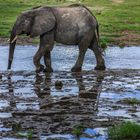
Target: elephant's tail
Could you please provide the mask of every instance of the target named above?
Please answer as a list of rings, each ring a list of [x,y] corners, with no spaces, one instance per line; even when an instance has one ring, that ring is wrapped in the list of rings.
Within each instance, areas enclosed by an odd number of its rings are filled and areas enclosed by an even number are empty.
[[[99,46],[100,46],[100,42],[99,29],[99,25],[97,24],[95,32],[95,35]]]
[[[105,56],[105,51],[101,46],[100,40],[99,29],[99,25],[98,23],[95,31],[96,33],[95,32],[98,43],[98,47],[99,46],[103,56],[104,54]]]

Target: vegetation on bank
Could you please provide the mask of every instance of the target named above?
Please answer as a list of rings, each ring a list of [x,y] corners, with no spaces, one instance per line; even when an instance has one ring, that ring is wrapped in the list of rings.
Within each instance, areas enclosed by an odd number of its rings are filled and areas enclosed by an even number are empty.
[[[120,102],[130,105],[140,105],[140,100],[135,98],[125,98],[127,99],[124,99]]]
[[[113,140],[139,140],[140,136],[140,125],[133,122],[124,122],[121,124],[110,128],[108,134],[110,139]]]
[[[47,6],[59,6],[68,5],[74,3],[80,3],[85,5],[94,13],[98,20],[100,24],[101,43],[105,44],[107,43],[111,44],[130,45],[140,44],[140,39],[139,41],[140,35],[140,18],[139,9],[140,5],[139,0],[131,1],[133,0],[0,0],[0,36],[3,37],[9,37],[11,28],[17,17],[21,12],[32,8],[32,7],[49,5]]]

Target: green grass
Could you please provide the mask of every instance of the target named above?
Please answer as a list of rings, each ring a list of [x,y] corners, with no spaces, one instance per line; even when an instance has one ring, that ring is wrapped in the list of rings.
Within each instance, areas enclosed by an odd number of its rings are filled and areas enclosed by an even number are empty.
[[[84,130],[85,129],[83,125],[79,124],[80,125],[76,125],[73,129],[72,134],[78,137],[81,135],[82,135],[82,134]]]
[[[139,140],[140,138],[140,125],[137,124],[132,122],[124,122],[121,124],[110,128],[108,134],[110,139],[113,140]]]
[[[59,6],[68,5],[72,3],[76,3],[80,2],[84,4],[90,8],[97,18],[100,24],[101,42],[106,43],[114,43],[114,40],[118,37],[122,36],[122,31],[127,31],[132,32],[136,34],[140,34],[140,17],[139,10],[140,4],[139,0],[124,0],[124,2],[120,3],[113,2],[112,0],[74,0],[76,1],[72,2],[69,0],[0,0],[0,36],[3,37],[9,37],[11,28],[15,21],[17,16],[23,11],[27,10],[40,5],[45,6],[43,5],[55,6]]]
[[[140,104],[140,100],[134,98],[130,99],[132,98],[130,98],[122,100],[123,103],[131,105],[136,105]]]
[[[20,138],[25,138],[32,139],[33,135],[33,130],[29,130],[28,132],[24,133],[19,133],[21,132],[17,133],[17,137]]]

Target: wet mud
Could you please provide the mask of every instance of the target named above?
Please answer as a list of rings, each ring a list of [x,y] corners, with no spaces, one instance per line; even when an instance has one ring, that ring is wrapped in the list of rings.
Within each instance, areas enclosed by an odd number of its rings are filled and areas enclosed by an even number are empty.
[[[136,122],[140,123],[140,104],[130,104],[123,101],[126,99],[133,99],[140,100],[140,70],[118,70],[114,70],[98,71],[84,71],[81,73],[72,73],[65,71],[61,72],[57,71],[51,74],[43,73],[37,74],[33,71],[22,71],[10,72],[6,71],[0,72],[0,139],[11,139],[9,138],[17,139],[26,139],[26,137],[22,138],[23,134],[28,134],[31,130],[31,139],[37,139],[45,140],[53,139],[70,140],[76,140],[72,134],[73,131],[76,126],[81,125],[87,130],[86,135],[82,136],[86,138],[93,139],[90,133],[94,128],[99,129],[105,129],[115,124],[117,124],[125,120],[132,120]],[[63,85],[61,89],[55,87],[56,81],[60,81]],[[106,138],[100,137],[100,140],[105,140]],[[66,134],[64,135],[58,135],[60,134]]]
[[[121,123],[121,122],[131,120],[140,123],[140,54],[139,56],[140,47],[126,47],[122,49],[115,47],[110,47],[106,50],[105,59],[107,70],[103,72],[93,70],[95,66],[96,61],[92,51],[88,50],[84,62],[82,73],[73,73],[69,72],[76,60],[78,55],[78,50],[77,46],[70,46],[56,45],[52,52],[52,66],[55,72],[51,74],[42,73],[38,74],[34,73],[33,56],[39,47],[29,46],[16,46],[12,70],[14,71],[7,71],[8,47],[4,46],[0,46],[0,125],[0,140],[24,140],[28,139],[39,140],[80,140],[107,140],[107,130],[110,126]],[[79,133],[79,125],[84,129],[80,137],[76,137],[77,133]],[[42,59],[41,63],[43,63]]]

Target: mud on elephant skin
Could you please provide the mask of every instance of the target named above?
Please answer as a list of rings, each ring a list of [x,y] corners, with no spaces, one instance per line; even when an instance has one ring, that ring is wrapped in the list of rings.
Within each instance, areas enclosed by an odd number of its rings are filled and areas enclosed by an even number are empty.
[[[53,70],[51,66],[51,52],[53,48],[54,43],[56,40],[56,42],[68,45],[78,45],[79,47],[79,55],[77,60],[75,64],[71,70],[74,71],[81,71],[84,58],[86,52],[88,48],[92,50],[94,52],[97,62],[97,66],[94,68],[97,70],[104,70],[105,68],[105,64],[101,49],[99,43],[99,26],[97,21],[94,15],[89,10],[89,9],[82,5],[75,4],[65,7],[42,7],[34,8],[19,15],[15,23],[11,32],[10,40],[9,59],[8,65],[8,69],[11,69],[11,64],[12,64],[15,46],[16,44],[17,36],[22,34],[26,34],[33,38],[39,36],[40,36],[40,41],[39,48],[33,59],[34,65],[36,66],[36,70],[37,72],[45,70],[44,69],[44,65],[40,64],[40,60],[43,56],[44,58],[44,63],[46,67],[45,71],[50,72],[54,71]]]

